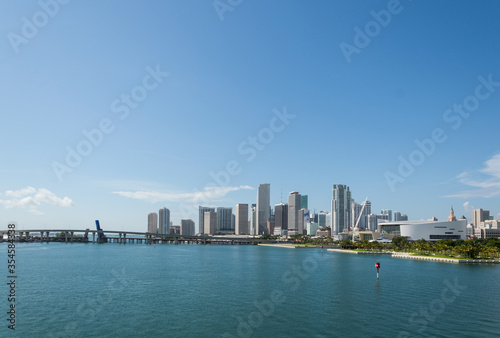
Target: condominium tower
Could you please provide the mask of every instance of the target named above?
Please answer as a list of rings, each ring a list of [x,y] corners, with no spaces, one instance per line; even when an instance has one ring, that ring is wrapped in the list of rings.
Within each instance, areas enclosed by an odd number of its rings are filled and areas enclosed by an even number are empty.
[[[267,221],[270,220],[270,184],[260,184],[258,188],[256,205],[257,227],[258,234],[263,234],[267,232]]]
[[[332,227],[332,234],[338,235],[339,233],[348,232],[348,227],[352,224],[351,203],[351,193],[348,186],[344,185],[335,184],[333,187],[332,212],[333,217],[332,218],[333,222]]]
[[[170,232],[170,213],[169,209],[165,208],[160,209],[159,212],[159,223],[158,228],[159,226],[159,232],[163,234],[169,234]]]
[[[249,229],[248,224],[249,226],[248,217],[248,204],[236,204],[235,211],[235,234],[249,234]]]

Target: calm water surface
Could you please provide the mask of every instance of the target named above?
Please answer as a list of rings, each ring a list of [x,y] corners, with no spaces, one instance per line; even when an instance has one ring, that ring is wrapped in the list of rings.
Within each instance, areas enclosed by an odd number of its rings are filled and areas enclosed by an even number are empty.
[[[250,246],[98,244],[20,243],[17,247],[16,336],[27,337],[131,337],[135,336],[162,337],[463,337],[495,337],[500,333],[500,294],[497,290],[500,279],[500,266],[452,264],[396,259],[385,256],[368,256],[333,253],[316,249],[292,249]],[[4,294],[1,336],[15,336],[7,328],[8,289],[5,282],[0,290]],[[381,264],[380,281],[376,280],[374,264],[378,260]],[[7,245],[0,244],[5,258],[4,275],[7,276]]]

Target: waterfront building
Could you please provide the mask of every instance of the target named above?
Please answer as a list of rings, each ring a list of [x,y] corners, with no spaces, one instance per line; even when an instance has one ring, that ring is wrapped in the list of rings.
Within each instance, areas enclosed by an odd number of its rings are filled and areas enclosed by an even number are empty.
[[[274,234],[275,228],[275,221],[268,221],[267,224],[267,234]]]
[[[275,205],[275,235],[277,230],[278,231],[279,231],[280,236],[284,230],[288,230],[288,204],[281,203]]]
[[[361,203],[363,212],[362,213],[362,214],[358,227],[361,228],[365,229],[369,227],[368,224],[368,215],[372,213],[371,208],[371,202],[368,200],[366,200]]]
[[[297,234],[301,234],[303,229],[299,229],[299,212],[301,204],[301,195],[297,192],[293,191],[288,197],[288,234],[290,235]]]
[[[350,226],[354,228],[357,224],[358,227],[361,227],[361,217],[362,205],[357,203],[353,198],[351,201],[352,224]],[[358,221],[359,218],[359,223]]]
[[[178,225],[171,225],[170,228],[170,234],[180,234],[180,226]]]
[[[401,221],[408,221],[408,216],[406,214],[402,214],[401,217]]]
[[[217,232],[217,213],[214,211],[206,211],[204,214],[204,234],[211,235],[216,234]]]
[[[147,231],[150,233],[157,233],[158,231],[158,214],[155,212],[153,212],[148,214],[148,224]]]
[[[389,222],[389,215],[387,214],[372,214],[368,215],[368,230],[374,232],[372,231],[376,231],[378,227],[378,224],[382,223]]]
[[[234,228],[232,228],[232,208],[221,207],[217,207],[217,233],[227,234],[231,234],[234,233]]]
[[[258,234],[265,234],[267,227],[267,223],[270,219],[270,184],[266,183],[267,184],[259,184],[257,195],[256,211],[257,221],[257,228]]]
[[[394,214],[394,221],[401,221],[401,212],[397,211],[395,211]]]
[[[190,236],[195,235],[195,222],[190,219],[181,219],[180,230],[180,234]]]
[[[301,209],[308,209],[308,195],[301,195]]]
[[[320,228],[326,228],[328,225],[328,221],[330,214],[330,212],[328,211],[320,211],[318,215],[318,223]]]
[[[250,215],[250,219],[249,234],[252,235],[257,235],[257,221],[256,204],[252,204],[251,209]]]
[[[306,217],[308,221],[308,210],[304,209],[300,209],[298,215],[298,228],[297,230],[299,234],[305,234],[306,229],[305,228],[305,223]]]
[[[381,214],[386,215],[388,215],[388,221],[392,221],[393,219],[392,214],[392,210],[390,209],[382,209],[381,212]]]
[[[248,204],[236,204],[235,211],[235,234],[239,235],[240,234],[249,234],[249,230],[248,227],[249,223],[248,218]]]
[[[423,238],[425,241],[435,241],[443,239],[461,239],[465,240],[467,233],[467,224],[466,220],[460,220],[456,221],[404,221],[381,223],[378,226],[378,232],[383,233],[385,238],[392,239],[393,237],[400,236],[406,237],[408,240],[415,241]]]
[[[307,222],[306,225],[306,234],[312,236],[317,236],[317,232],[319,229],[319,224],[314,222]]]
[[[333,219],[332,217],[333,225],[332,234],[338,235],[339,233],[348,232],[348,226],[352,224],[351,201],[351,193],[348,186],[344,185],[336,184],[333,187],[332,211]]]
[[[478,227],[480,222],[491,219],[490,218],[490,211],[481,209],[474,209],[472,213],[472,223],[474,227]]]
[[[198,233],[199,233],[203,234],[207,232],[204,229],[204,213],[208,211],[212,211],[215,212],[215,209],[216,208],[199,206],[199,218],[198,229]]]
[[[169,234],[170,232],[170,210],[164,207],[159,210],[159,223],[158,228],[159,226],[159,232],[162,234]]]

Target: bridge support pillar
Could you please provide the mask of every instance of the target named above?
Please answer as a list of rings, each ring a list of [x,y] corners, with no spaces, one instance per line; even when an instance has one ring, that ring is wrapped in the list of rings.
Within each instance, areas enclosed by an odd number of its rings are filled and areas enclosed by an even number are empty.
[[[71,242],[73,242],[74,234],[74,232],[72,231],[70,232],[71,236]]]
[[[68,241],[68,232],[65,231],[64,233],[65,239],[65,243],[69,242]]]

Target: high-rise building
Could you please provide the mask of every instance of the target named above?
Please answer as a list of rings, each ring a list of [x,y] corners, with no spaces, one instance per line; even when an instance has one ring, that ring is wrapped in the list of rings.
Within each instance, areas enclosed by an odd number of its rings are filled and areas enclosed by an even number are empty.
[[[170,232],[170,210],[164,207],[159,210],[159,223],[158,228],[159,226],[159,232],[162,234],[169,234]]]
[[[250,235],[256,235],[258,234],[257,225],[256,204],[252,204],[250,213],[249,232]]]
[[[292,235],[295,234],[302,234],[302,229],[299,228],[299,212],[301,204],[301,197],[300,193],[294,191],[289,194],[288,199],[288,234]]]
[[[211,235],[216,234],[217,230],[217,213],[214,211],[208,211],[204,213],[204,234]]]
[[[235,234],[239,235],[240,234],[249,234],[249,230],[248,227],[249,223],[248,218],[248,204],[236,204],[235,211]]]
[[[308,209],[308,195],[301,195],[301,209]]]
[[[401,221],[401,212],[397,211],[395,211],[394,214],[394,221]]]
[[[406,214],[402,214],[401,217],[401,221],[408,221],[408,216]]]
[[[208,211],[212,211],[215,212],[215,208],[199,206],[199,218],[198,229],[198,233],[200,233],[202,234],[207,232],[204,229],[204,213]]]
[[[318,223],[319,227],[324,229],[325,228],[328,226],[328,218],[330,218],[330,212],[328,211],[320,211],[318,215]]]
[[[382,209],[381,212],[381,214],[388,215],[388,220],[391,221],[393,220],[392,214],[392,210],[390,209]]]
[[[155,212],[153,212],[148,214],[148,228],[147,228],[149,233],[157,233],[158,231],[158,214]]]
[[[257,195],[256,211],[257,219],[257,228],[258,234],[263,234],[267,232],[267,221],[270,220],[270,184],[260,184],[258,188]]]
[[[361,228],[360,226],[361,218],[362,205],[357,203],[353,198],[351,201],[352,225],[351,223],[352,228],[353,227],[357,226]]]
[[[186,235],[190,236],[195,235],[195,222],[190,219],[181,219],[180,232],[181,235]]]
[[[217,207],[217,232],[227,234],[234,233],[234,228],[232,228],[232,208],[221,207]]]
[[[287,230],[288,228],[288,204],[279,203],[281,204],[275,204],[275,230],[276,232],[278,228],[280,231]]]
[[[351,193],[348,186],[344,185],[339,185],[335,184],[333,187],[332,212],[333,218],[332,230],[332,234],[338,235],[339,233],[348,232],[348,228],[352,221],[351,204]]]
[[[368,200],[366,200],[361,203],[362,209],[362,215],[359,223],[359,227],[364,229],[368,228],[368,215],[372,213],[371,210],[371,202]]]
[[[305,234],[305,233],[306,227],[305,229],[306,217],[308,222],[309,220],[309,211],[306,209],[300,209],[298,215],[298,233],[301,234]]]
[[[274,235],[275,225],[275,221],[268,221],[267,224],[267,233],[272,235],[273,233]]]
[[[472,213],[472,223],[474,227],[478,227],[480,222],[483,222],[490,219],[490,211],[481,209],[474,209]]]

